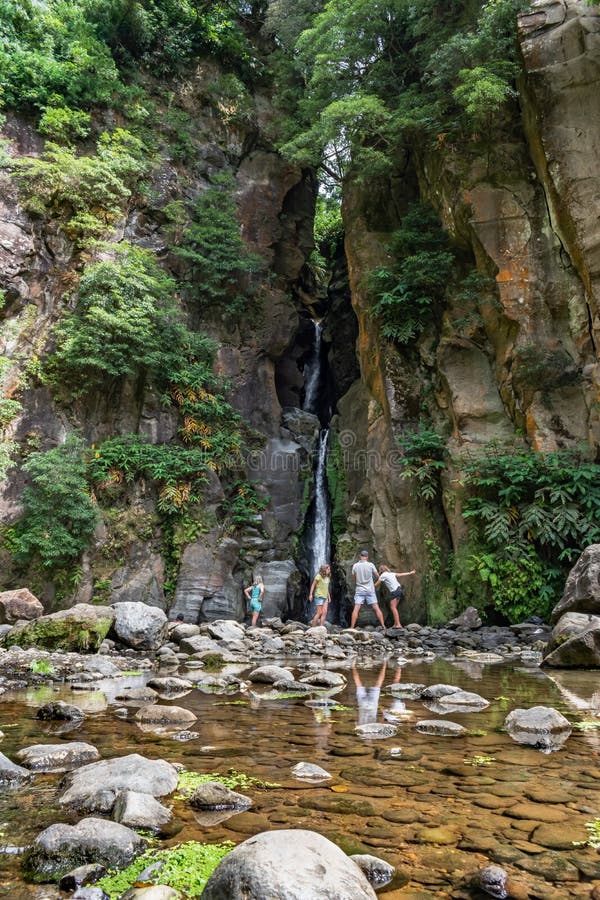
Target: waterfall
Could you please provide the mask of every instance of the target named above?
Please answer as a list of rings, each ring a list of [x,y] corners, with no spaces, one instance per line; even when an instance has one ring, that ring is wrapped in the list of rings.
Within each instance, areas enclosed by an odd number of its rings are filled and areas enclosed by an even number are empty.
[[[305,384],[303,410],[319,416],[321,427],[319,434],[314,471],[314,501],[309,512],[306,533],[307,537],[306,546],[310,581],[314,577],[320,565],[330,561],[331,547],[330,533],[331,519],[331,503],[327,480],[327,460],[329,429],[331,410],[328,395],[326,373],[326,360],[323,354],[322,339],[322,324],[313,320],[314,335],[310,355],[304,368]]]
[[[312,541],[310,546],[312,567],[312,578],[316,573],[319,566],[326,562],[330,563],[330,528],[331,506],[328,488],[326,470],[329,432],[329,428],[321,428],[319,436],[317,459],[315,470],[315,491],[314,514]]]
[[[304,368],[305,380],[305,391],[303,409],[308,412],[319,415],[319,396],[322,377],[322,362],[321,358],[322,350],[322,323],[312,320],[314,332],[311,354]]]

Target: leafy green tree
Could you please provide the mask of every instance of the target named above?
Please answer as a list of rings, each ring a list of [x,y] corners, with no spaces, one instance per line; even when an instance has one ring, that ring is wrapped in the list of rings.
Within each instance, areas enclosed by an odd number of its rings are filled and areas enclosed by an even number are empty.
[[[263,258],[250,252],[242,237],[235,203],[233,197],[234,178],[227,174],[213,176],[211,186],[198,197],[191,214],[191,222],[182,230],[173,252],[188,265],[189,270],[185,279],[185,293],[202,308],[221,309],[227,313],[234,314],[247,310],[254,293],[253,286],[249,276],[259,272],[264,266]]]
[[[48,380],[64,393],[77,397],[92,389],[104,388],[113,378],[136,377],[145,372],[155,376],[164,371],[170,372],[188,334],[174,301],[175,281],[158,266],[153,253],[124,241],[117,245],[105,245],[106,258],[88,266],[82,275],[75,309],[64,317],[55,329],[56,349],[48,360],[46,370]]]
[[[47,451],[32,453],[23,468],[30,481],[23,494],[24,511],[23,516],[8,532],[8,543],[16,562],[23,563],[38,559],[46,571],[63,567],[77,559],[90,542],[98,517],[96,506],[91,498],[87,477],[87,467],[84,444],[80,437],[71,434],[60,446]]]
[[[455,258],[448,245],[448,239],[432,209],[415,203],[402,219],[399,229],[393,233],[390,243],[390,254],[395,261],[390,265],[376,268],[369,276],[369,286],[375,297],[371,312],[379,321],[382,335],[400,345],[409,345],[432,320],[436,305],[444,296],[454,266]]]
[[[514,94],[513,83],[517,72],[515,31],[517,11],[522,0],[490,0],[475,11],[459,0],[444,5],[438,0],[390,0],[375,4],[366,0],[328,0],[297,39],[290,66],[305,86],[288,121],[288,133],[281,149],[298,162],[323,165],[334,170],[339,159],[338,174],[360,174],[368,164],[380,171],[392,163],[395,150],[416,138],[436,140],[441,133],[457,139],[480,128],[482,121],[497,117]],[[281,23],[282,44],[289,40],[289,33]]]

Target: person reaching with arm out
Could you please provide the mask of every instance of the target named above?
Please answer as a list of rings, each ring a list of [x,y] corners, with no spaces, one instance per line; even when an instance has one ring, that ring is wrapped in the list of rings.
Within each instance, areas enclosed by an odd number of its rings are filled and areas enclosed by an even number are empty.
[[[399,602],[404,599],[404,590],[397,578],[413,575],[417,570],[412,570],[408,572],[398,573],[391,572],[389,568],[385,565],[380,565],[378,579],[373,586],[376,588],[382,583],[387,587],[390,594],[390,608],[394,622],[394,627],[398,628],[402,627],[399,616],[398,609]]]

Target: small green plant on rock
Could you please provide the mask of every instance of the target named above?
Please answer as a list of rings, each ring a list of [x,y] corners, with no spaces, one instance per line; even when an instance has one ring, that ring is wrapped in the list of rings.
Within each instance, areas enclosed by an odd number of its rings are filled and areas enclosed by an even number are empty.
[[[582,732],[587,733],[594,732],[600,730],[600,719],[596,719],[592,720],[584,720],[577,722],[573,723],[573,728]]]
[[[439,476],[446,467],[448,454],[445,437],[430,427],[421,422],[416,429],[406,431],[398,437],[397,442],[402,452],[404,468],[401,474],[401,478],[414,478],[417,496],[425,500],[431,500],[438,494],[440,486]]]
[[[484,755],[477,755],[472,757],[463,759],[466,765],[477,767],[484,767],[489,766],[496,762],[496,758],[492,756]]]
[[[54,674],[55,668],[49,660],[43,659],[35,659],[30,662],[30,670],[33,674],[42,675],[49,675]]]
[[[587,846],[596,849],[600,849],[600,818],[597,818],[592,821],[585,824],[585,827],[588,832],[588,839],[585,841],[574,841],[573,846]]]
[[[218,782],[231,790],[255,788],[272,788],[279,787],[278,783],[268,782],[239,772],[230,768],[226,774],[212,773],[199,773],[186,770],[181,771],[179,775],[178,790],[180,798],[188,798],[200,785],[210,782]]]
[[[390,254],[396,261],[390,265],[376,268],[369,277],[369,286],[375,297],[372,309],[373,314],[379,322],[382,335],[400,345],[406,345],[415,340],[432,320],[436,305],[442,300],[453,269],[455,258],[448,245],[448,239],[432,209],[421,205],[414,205],[402,220],[400,228],[391,236]]]
[[[191,212],[191,220],[183,231],[179,223],[179,236],[172,251],[187,264],[189,271],[185,281],[185,292],[201,309],[220,310],[226,314],[236,316],[253,312],[251,304],[256,292],[251,277],[263,269],[265,263],[261,257],[250,252],[241,235],[236,206],[232,195],[234,182],[230,174],[223,174],[213,177],[211,186],[199,196]],[[181,220],[181,209],[177,213],[177,219]]]

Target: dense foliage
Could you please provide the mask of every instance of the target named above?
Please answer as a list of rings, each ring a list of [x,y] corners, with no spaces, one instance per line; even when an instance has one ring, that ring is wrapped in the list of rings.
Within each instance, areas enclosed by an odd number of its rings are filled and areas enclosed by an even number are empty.
[[[26,207],[31,214],[42,217],[53,215],[64,221],[69,236],[81,242],[104,235],[109,227],[122,215],[125,205],[148,168],[145,148],[141,140],[126,130],[117,128],[111,133],[104,132],[98,140],[95,155],[79,155],[74,148],[48,141],[40,157],[22,157],[12,161],[10,165],[21,185],[26,199]]]
[[[443,231],[433,210],[425,206],[418,204],[412,206],[402,220],[399,229],[392,234],[389,249],[392,260],[391,265],[377,267],[369,276],[369,286],[375,297],[372,312],[379,321],[382,335],[402,345],[409,344],[420,334],[432,317],[436,303],[444,297],[455,260],[454,254],[449,248],[447,235]]]
[[[600,464],[584,459],[576,450],[542,454],[531,449],[503,447],[490,443],[483,452],[450,460],[443,437],[422,424],[417,430],[405,432],[398,440],[404,456],[404,476],[414,479],[415,490],[422,499],[430,501],[439,493],[439,475],[451,463],[465,492],[462,515],[469,529],[469,539],[456,561],[455,578],[459,598],[470,590],[468,575],[473,574],[489,593],[490,606],[513,622],[532,614],[547,616],[559,597],[569,567],[586,545],[600,541]]]
[[[99,3],[94,0],[48,0],[44,4],[31,0],[0,0],[0,106],[24,111],[28,109],[47,118],[56,115],[56,110],[89,110],[95,107],[122,103],[137,94],[128,83],[127,71],[141,64],[160,76],[179,71],[200,54],[213,55],[248,80],[260,75],[261,65],[243,27],[261,5],[235,1],[195,3],[190,0],[109,0]]]
[[[75,562],[89,543],[98,519],[97,509],[90,495],[84,442],[76,436],[71,436],[61,445],[48,451],[32,453],[23,468],[30,481],[23,494],[24,515],[8,532],[8,545],[17,561],[39,560],[45,569],[52,570]]]
[[[57,347],[47,363],[49,378],[61,392],[76,397],[95,389],[106,389],[111,379],[138,375],[142,371],[155,375],[171,371],[183,352],[184,342],[190,338],[173,300],[175,282],[159,267],[153,253],[124,241],[119,244],[105,246],[105,258],[88,266],[81,277],[75,310],[61,319],[55,330]]]
[[[249,251],[241,235],[236,206],[232,194],[234,181],[230,175],[222,174],[213,177],[210,186],[197,198],[191,213],[191,221],[182,227],[182,211],[179,205],[171,214],[179,224],[179,236],[175,243],[174,252],[190,267],[186,279],[185,293],[203,309],[219,308],[229,314],[248,313],[251,300],[255,297],[256,288],[249,276],[260,271],[264,264],[262,258]]]
[[[489,0],[476,13],[459,2],[442,4],[437,0],[390,0],[375,4],[366,0],[329,0],[315,16],[314,4],[305,1],[292,13],[290,1],[278,0],[271,28],[281,35],[282,45],[292,45],[295,69],[288,82],[303,86],[296,89],[296,112],[289,122],[289,138],[283,150],[299,161],[322,165],[337,178],[349,172],[390,170],[396,148],[417,136],[440,140],[476,134],[489,142],[502,120],[502,109],[514,94],[513,82],[518,71],[515,42],[516,12],[523,6],[521,0]],[[290,20],[284,23],[286,9]]]

